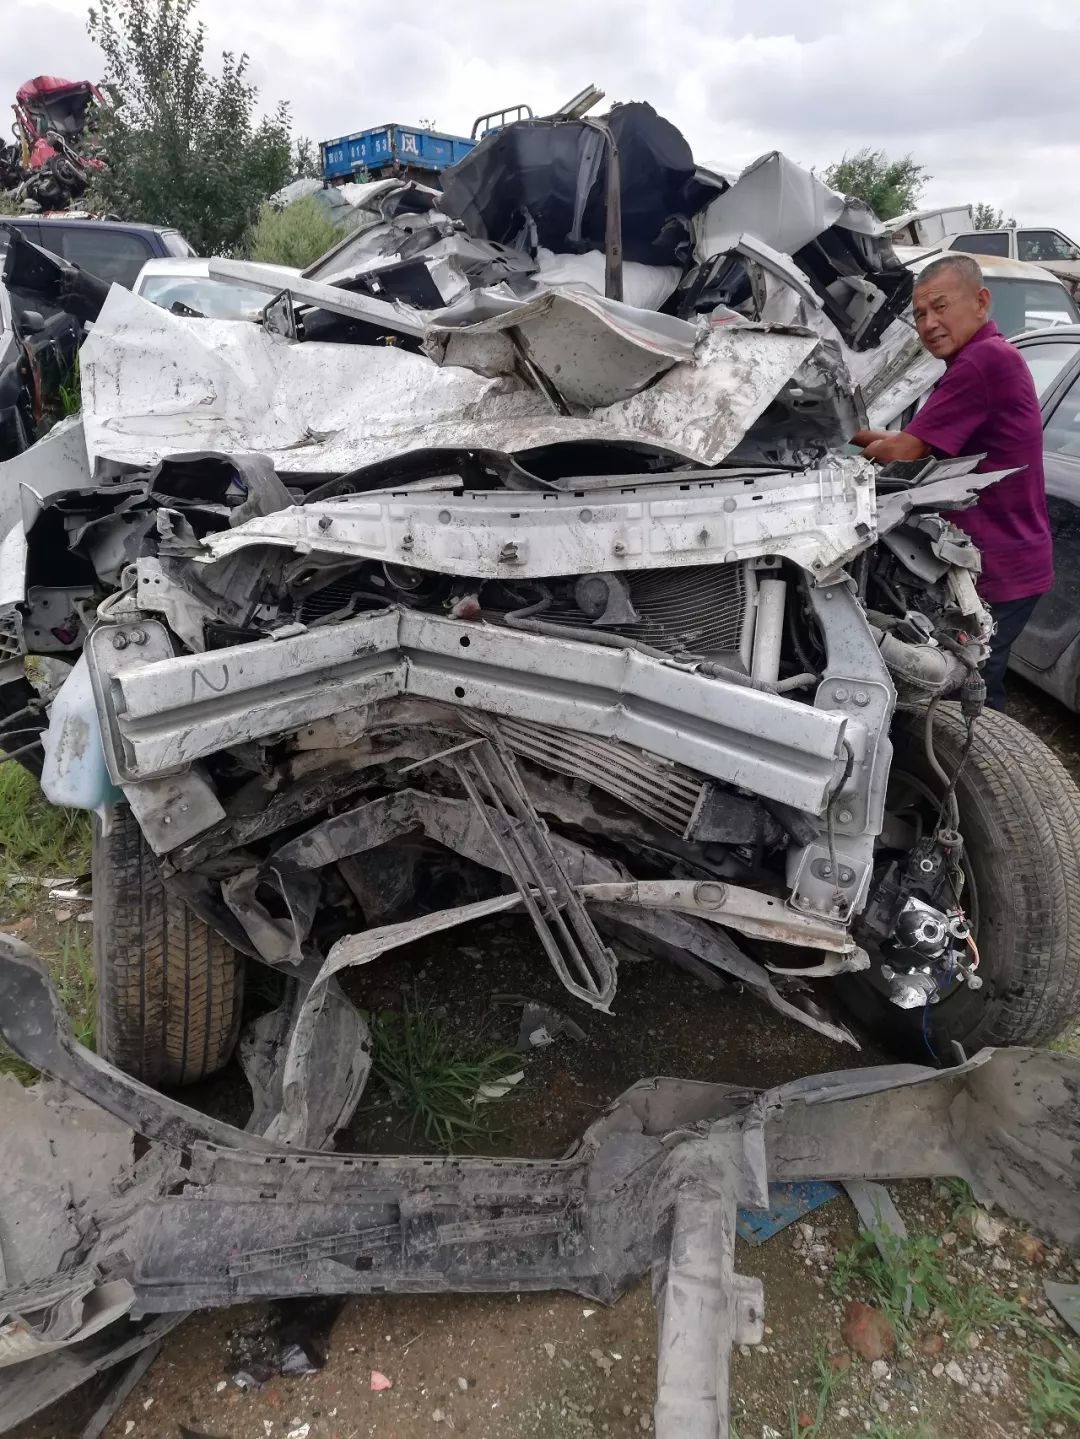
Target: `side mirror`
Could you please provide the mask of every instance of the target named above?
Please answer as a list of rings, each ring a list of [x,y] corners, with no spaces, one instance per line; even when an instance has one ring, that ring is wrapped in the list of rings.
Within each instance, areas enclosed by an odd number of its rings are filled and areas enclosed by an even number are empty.
[[[45,327],[45,319],[41,312],[34,310],[28,310],[23,312],[18,322],[18,328],[22,334],[29,335],[40,333]]]

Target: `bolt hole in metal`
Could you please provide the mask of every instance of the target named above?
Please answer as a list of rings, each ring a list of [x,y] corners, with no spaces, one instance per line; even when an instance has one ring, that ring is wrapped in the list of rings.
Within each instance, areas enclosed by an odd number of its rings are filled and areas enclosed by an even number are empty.
[[[924,781],[905,771],[894,771],[890,781],[886,812],[889,820],[906,823],[914,829],[916,842],[936,824],[942,799]],[[980,910],[978,889],[965,847],[959,863],[963,881],[959,897],[973,941],[978,945],[980,929]],[[890,986],[880,971],[881,962],[889,967],[891,955],[875,946],[870,950],[877,962],[872,966],[869,976],[876,988],[888,996]],[[948,984],[939,987],[935,1008],[966,987],[963,977],[957,973]],[[886,849],[881,852],[875,874],[876,880],[887,861],[904,855],[902,850]],[[930,862],[924,861],[921,867],[925,870]],[[985,970],[979,971],[985,981]]]

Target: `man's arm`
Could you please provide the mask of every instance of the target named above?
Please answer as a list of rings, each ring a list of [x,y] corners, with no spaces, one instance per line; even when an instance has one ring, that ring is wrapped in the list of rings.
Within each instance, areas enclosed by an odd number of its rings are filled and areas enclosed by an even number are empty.
[[[852,438],[851,443],[861,448],[863,457],[885,464],[895,461],[916,460],[930,455],[930,448],[923,440],[904,431],[877,431],[868,429],[857,432]]]

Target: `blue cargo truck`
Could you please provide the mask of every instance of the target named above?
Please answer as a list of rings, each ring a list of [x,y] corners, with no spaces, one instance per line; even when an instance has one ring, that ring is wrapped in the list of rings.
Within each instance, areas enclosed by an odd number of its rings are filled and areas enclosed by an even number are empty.
[[[391,123],[323,142],[320,146],[323,177],[331,182],[349,181],[365,173],[376,179],[386,171],[415,170],[437,174],[462,158],[477,142],[473,139]]]
[[[533,117],[529,106],[520,105],[477,118],[469,138],[418,127],[411,127],[391,123],[320,142],[322,177],[330,183],[340,184],[362,177],[378,178],[386,174],[404,174],[433,184],[442,171],[461,160],[487,133],[513,120]]]

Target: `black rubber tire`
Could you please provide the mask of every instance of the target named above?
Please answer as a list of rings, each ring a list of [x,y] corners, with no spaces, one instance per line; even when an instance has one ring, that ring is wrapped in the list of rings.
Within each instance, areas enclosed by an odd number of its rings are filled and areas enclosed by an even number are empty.
[[[243,958],[162,884],[157,863],[128,805],[118,805],[111,810],[107,834],[95,818],[92,857],[94,954],[97,985],[98,1050],[103,1057],[144,1082],[161,1087],[183,1086],[203,1079],[226,1066],[235,1048],[243,1008]]]
[[[942,1060],[952,1060],[951,1041],[958,1041],[969,1055],[984,1046],[1035,1045],[1061,1032],[1080,1014],[1080,791],[1054,753],[1022,724],[1002,713],[985,710],[977,722],[974,742],[956,790],[965,855],[978,908],[975,937],[980,953],[981,990],[962,985],[925,1012],[901,1010],[887,1001],[867,977],[855,976],[847,988],[855,1009],[893,1047],[926,1061],[928,1045]],[[927,762],[923,742],[924,712],[899,718],[893,730],[893,773],[913,775],[937,797],[942,791]],[[966,737],[966,724],[956,704],[939,705],[934,727],[935,751],[947,775],[955,772]]]

